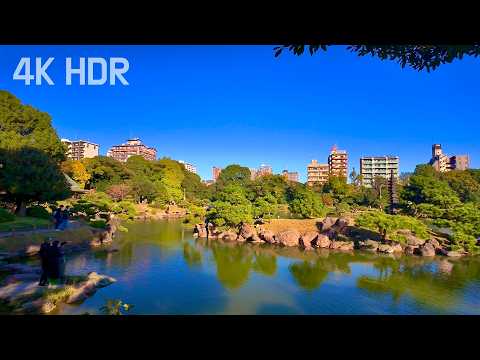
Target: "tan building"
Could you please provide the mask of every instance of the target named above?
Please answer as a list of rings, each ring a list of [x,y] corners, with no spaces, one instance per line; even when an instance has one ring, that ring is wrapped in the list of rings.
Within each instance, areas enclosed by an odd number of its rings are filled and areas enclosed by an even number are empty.
[[[328,158],[329,173],[333,176],[339,176],[347,178],[348,174],[348,153],[344,150],[337,150],[336,144],[334,145]]]
[[[249,168],[251,175],[251,180],[254,180],[259,177],[267,175],[272,175],[272,170],[271,166],[265,164],[261,164],[259,168],[257,169],[253,168]]]
[[[75,160],[80,160],[84,158],[91,158],[95,157],[99,155],[99,145],[88,141],[83,140],[79,140],[71,141],[67,139],[61,139],[62,143],[67,146],[67,152],[66,154],[68,159]]]
[[[329,164],[321,164],[316,160],[312,160],[310,164],[307,165],[307,183],[310,187],[316,184],[324,184],[328,181],[329,175]]]
[[[157,152],[155,148],[149,147],[143,144],[139,138],[135,138],[127,140],[127,143],[111,147],[109,151],[107,152],[107,156],[111,157],[121,162],[126,162],[130,156],[139,155],[143,157],[147,160],[156,160]]]
[[[464,170],[468,169],[470,164],[470,160],[468,155],[459,155],[449,156],[444,154],[440,144],[432,144],[432,157],[430,161],[430,165],[434,167],[436,171],[443,172],[447,172],[453,170]]]
[[[215,182],[217,181],[220,174],[222,170],[222,168],[214,167],[213,166],[212,171],[213,181]]]
[[[295,182],[299,182],[299,176],[298,172],[290,172],[287,170],[283,170],[282,175],[287,181]]]

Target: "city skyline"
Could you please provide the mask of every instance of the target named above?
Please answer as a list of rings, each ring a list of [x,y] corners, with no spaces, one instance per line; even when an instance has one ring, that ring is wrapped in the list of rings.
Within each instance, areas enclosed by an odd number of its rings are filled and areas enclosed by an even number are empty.
[[[224,167],[234,163],[253,168],[262,163],[270,164],[274,173],[279,174],[285,169],[299,173],[301,182],[306,182],[306,166],[314,158],[325,164],[331,145],[335,144],[349,153],[348,174],[354,169],[359,172],[359,159],[364,156],[398,155],[401,160],[400,172],[412,172],[416,165],[430,161],[432,144],[439,143],[447,149],[447,154],[469,154],[471,168],[480,168],[480,149],[476,143],[480,127],[478,120],[476,89],[480,75],[473,59],[466,58],[443,67],[432,73],[421,73],[373,58],[358,58],[342,49],[332,48],[326,55],[297,57],[286,54],[277,59],[273,57],[272,45],[262,46],[8,46],[0,49],[0,76],[1,88],[11,92],[25,103],[51,114],[53,123],[60,137],[70,139],[84,139],[100,145],[100,154],[105,156],[107,150],[127,138],[138,137],[158,151],[158,157],[181,159],[196,166],[198,174],[205,180],[211,179],[212,166]],[[95,56],[127,56],[131,65],[128,87],[83,87],[76,85],[28,86],[12,80],[11,76],[20,56],[58,57]],[[62,78],[61,69],[51,67],[52,77]]]

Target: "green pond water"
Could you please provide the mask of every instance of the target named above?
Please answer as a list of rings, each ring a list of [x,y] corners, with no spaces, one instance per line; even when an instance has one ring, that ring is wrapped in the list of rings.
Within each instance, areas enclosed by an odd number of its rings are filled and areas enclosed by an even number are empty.
[[[116,277],[116,283],[100,290],[81,305],[64,305],[58,313],[65,314],[99,313],[107,299],[118,299],[134,305],[131,314],[480,314],[480,258],[464,258],[460,259],[380,256],[366,252],[343,253],[325,250],[304,252],[296,248],[283,248],[267,245],[223,243],[213,240],[195,239],[191,230],[185,229],[179,221],[156,221],[127,224],[128,233],[118,233],[114,247],[120,251],[113,253],[89,252],[71,256],[68,260],[66,270],[68,274],[83,274],[92,271]]]

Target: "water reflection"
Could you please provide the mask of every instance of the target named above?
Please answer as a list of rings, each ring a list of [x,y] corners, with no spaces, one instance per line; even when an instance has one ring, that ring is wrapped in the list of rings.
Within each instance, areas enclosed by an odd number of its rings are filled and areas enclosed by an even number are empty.
[[[144,307],[150,313],[352,313],[480,313],[480,259],[471,258],[460,259],[440,258],[430,259],[389,255],[381,256],[367,252],[336,252],[327,250],[305,251],[297,248],[277,247],[266,244],[228,243],[217,240],[193,239],[191,231],[185,229],[179,221],[152,222],[128,224],[129,233],[120,233],[114,245],[119,251],[114,253],[100,252],[94,256],[87,254],[73,258],[68,266],[81,272],[87,268],[117,277],[119,282],[103,291],[133,297],[139,311]]]

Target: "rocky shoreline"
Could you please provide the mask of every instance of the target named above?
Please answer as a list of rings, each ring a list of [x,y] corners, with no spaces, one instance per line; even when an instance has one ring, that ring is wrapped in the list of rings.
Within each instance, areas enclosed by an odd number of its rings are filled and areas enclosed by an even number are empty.
[[[1,281],[0,292],[0,302],[14,314],[47,314],[53,312],[56,308],[62,304],[77,304],[82,302],[94,294],[100,288],[105,287],[117,281],[113,278],[92,272],[85,276],[67,276],[64,284],[60,285],[38,286],[38,280],[42,270],[37,266],[30,266],[23,264],[15,263],[15,264],[0,265],[0,273],[6,277]]]
[[[298,247],[306,251],[317,249],[327,249],[343,251],[363,250],[377,253],[415,255],[426,257],[440,256],[457,257],[468,255],[464,252],[449,250],[447,244],[431,235],[429,239],[421,239],[408,230],[400,230],[399,234],[406,239],[403,243],[392,240],[384,240],[376,233],[356,227],[353,219],[345,218],[325,217],[318,225],[318,231],[309,231],[301,232],[296,229],[288,229],[277,232],[267,229],[262,225],[255,226],[243,223],[237,231],[232,229],[223,231],[217,230],[213,225],[209,223],[208,239],[230,242],[239,242],[266,243],[279,246],[290,247]],[[207,230],[204,224],[196,224],[194,230],[194,236],[201,238],[207,238]]]

